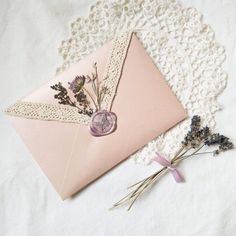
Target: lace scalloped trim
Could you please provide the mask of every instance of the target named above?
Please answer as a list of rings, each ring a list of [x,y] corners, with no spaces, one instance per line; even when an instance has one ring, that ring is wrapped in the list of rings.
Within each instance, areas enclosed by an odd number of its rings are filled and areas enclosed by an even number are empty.
[[[30,119],[47,120],[53,120],[63,122],[69,122],[80,123],[85,125],[89,125],[90,118],[86,115],[78,113],[77,108],[66,105],[59,105],[39,103],[27,102],[20,101],[15,104],[11,106],[5,111],[8,115],[22,117]],[[114,98],[116,94],[116,90],[119,82],[122,71],[122,69],[125,59],[129,45],[132,34],[132,32],[127,32],[115,38],[113,43],[111,49],[110,55],[109,55],[106,68],[104,72],[104,84],[107,88],[109,92],[105,96],[102,105],[102,109],[110,110]]]
[[[45,120],[50,121],[57,120],[55,121],[78,123],[88,125],[90,118],[87,116],[78,113],[78,109],[73,107],[61,105],[46,104],[29,102],[17,102],[17,103],[11,106],[5,110],[6,114],[13,116],[22,117],[30,119]]]
[[[102,107],[106,110],[110,110],[114,99],[116,94],[117,87],[119,82],[122,71],[123,65],[124,64],[128,49],[132,35],[132,32],[122,33],[119,37],[116,37],[113,43],[112,50],[111,50],[109,59],[105,69],[104,76],[104,84],[107,88],[109,92],[104,98],[103,102],[102,103]]]

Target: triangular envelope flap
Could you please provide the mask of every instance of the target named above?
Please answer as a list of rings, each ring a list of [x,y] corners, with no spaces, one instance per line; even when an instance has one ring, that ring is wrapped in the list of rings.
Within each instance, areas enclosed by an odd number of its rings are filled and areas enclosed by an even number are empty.
[[[50,180],[63,199],[70,196],[104,173],[154,138],[167,130],[186,117],[186,113],[154,64],[151,59],[147,54],[135,35],[133,34],[124,64],[119,84],[117,88],[117,93],[112,106],[112,111],[115,112],[118,118],[117,123],[117,130],[113,133],[109,135],[101,137],[94,137],[90,135],[87,126],[76,123],[70,123],[55,121],[44,121],[13,117],[12,120],[16,128],[28,146],[36,160]],[[100,64],[100,75],[102,75],[106,62],[105,58],[109,56],[109,43],[108,46],[102,47],[100,53],[97,51],[83,60],[88,60],[87,70],[82,72],[88,75],[91,71],[91,62],[97,61],[98,65]],[[41,88],[23,100],[28,101],[45,102],[49,100],[44,98],[47,94],[44,94],[45,89]],[[76,74],[81,72],[81,65],[82,61],[69,69],[72,79]],[[56,79],[60,80],[64,78],[62,73],[61,77]],[[51,102],[55,102],[50,94]],[[51,87],[46,84],[46,88]]]

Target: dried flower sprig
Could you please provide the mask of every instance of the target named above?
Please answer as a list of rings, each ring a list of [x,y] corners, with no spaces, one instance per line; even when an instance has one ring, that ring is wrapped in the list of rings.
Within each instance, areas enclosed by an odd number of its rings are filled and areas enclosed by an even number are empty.
[[[54,90],[58,91],[58,93],[54,95],[54,98],[59,100],[58,102],[59,104],[68,105],[74,107],[78,109],[78,113],[83,114],[90,116],[93,114],[93,110],[89,107],[88,108],[89,102],[85,94],[81,91],[77,94],[79,95],[75,95],[76,99],[79,103],[79,107],[76,101],[72,101],[68,93],[67,89],[63,86],[62,86],[61,82],[58,82],[58,83],[50,87]]]
[[[54,95],[54,98],[59,100],[58,103],[60,104],[72,106],[77,108],[79,113],[82,114],[87,115],[91,117],[93,113],[101,110],[101,106],[104,96],[109,93],[108,89],[107,88],[104,84],[104,80],[102,81],[98,81],[97,64],[98,63],[94,63],[93,67],[94,69],[94,73],[92,73],[92,76],[87,75],[87,76],[81,75],[83,76],[76,76],[73,81],[68,83],[69,84],[69,88],[72,92],[76,101],[73,101],[68,94],[68,93],[67,89],[63,86],[61,82],[59,82],[56,84],[51,86],[52,89],[58,91],[58,93]],[[85,87],[85,84],[90,84],[92,88],[92,92],[90,92],[90,90]],[[90,105],[90,101],[94,104],[94,110]],[[88,99],[89,96],[90,100]]]
[[[106,94],[109,94],[109,92],[108,88],[104,85],[104,81],[107,79],[105,78],[101,81],[98,80],[98,74],[97,67],[97,63],[94,63],[93,67],[94,69],[94,73],[92,73],[92,76],[87,75],[86,78],[87,83],[91,83],[91,86],[94,94],[96,98],[96,101],[93,102],[97,105],[95,105],[97,109],[97,111],[101,110],[101,106],[103,99]]]
[[[164,158],[158,153],[154,160],[160,163],[164,167],[153,174],[142,180],[130,186],[129,188],[133,189],[130,193],[113,205],[112,209],[122,205],[130,202],[128,209],[129,211],[134,203],[142,193],[143,193],[155,183],[159,177],[168,171],[171,171],[177,183],[178,182],[182,182],[183,178],[182,177],[176,168],[179,163],[186,159],[197,155],[210,154],[214,156],[226,151],[234,148],[233,143],[225,136],[218,133],[213,133],[208,126],[201,127],[201,121],[200,116],[193,116],[192,121],[191,119],[190,129],[186,135],[181,143],[181,146],[179,150],[174,156],[170,162]],[[201,152],[202,148],[207,146],[213,148],[213,150]]]

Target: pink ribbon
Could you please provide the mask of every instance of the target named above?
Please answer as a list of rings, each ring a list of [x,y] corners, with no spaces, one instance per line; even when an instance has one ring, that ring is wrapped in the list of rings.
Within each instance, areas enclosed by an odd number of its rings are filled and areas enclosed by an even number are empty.
[[[182,176],[176,168],[176,167],[171,164],[171,162],[166,159],[158,153],[155,154],[157,155],[154,159],[154,161],[158,162],[158,163],[164,167],[167,167],[171,172],[174,178],[177,183],[184,182],[184,178]]]

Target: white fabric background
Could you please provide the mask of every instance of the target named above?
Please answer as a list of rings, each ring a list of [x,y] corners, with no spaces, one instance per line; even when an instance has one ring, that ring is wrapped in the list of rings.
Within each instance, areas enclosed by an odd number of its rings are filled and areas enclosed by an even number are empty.
[[[187,180],[186,184],[175,184],[171,175],[165,176],[153,189],[138,200],[131,212],[126,212],[124,207],[113,211],[108,211],[109,207],[126,193],[125,187],[152,173],[158,166],[154,164],[147,167],[135,165],[132,160],[127,160],[83,191],[74,198],[63,202],[55,192],[33,159],[14,129],[10,125],[5,116],[1,112],[0,120],[0,235],[41,236],[61,235],[66,236],[110,235],[129,236],[137,235],[186,236],[194,235],[215,236],[229,236],[236,235],[236,182],[235,178],[236,160],[236,151],[231,151],[213,159],[209,156],[188,160],[179,167]],[[69,35],[69,23],[77,17],[86,13],[92,0],[60,0],[37,1],[23,0],[0,0],[0,108],[2,109],[47,81],[55,73],[55,69],[61,62],[57,52],[60,41]],[[229,76],[228,85],[224,93],[218,98],[224,110],[217,113],[217,130],[230,137],[236,144],[236,72],[235,68],[236,58],[236,2],[232,0],[189,0],[181,2],[186,5],[194,6],[203,13],[205,22],[211,25],[219,42],[225,46],[227,54],[227,59],[224,66]]]

